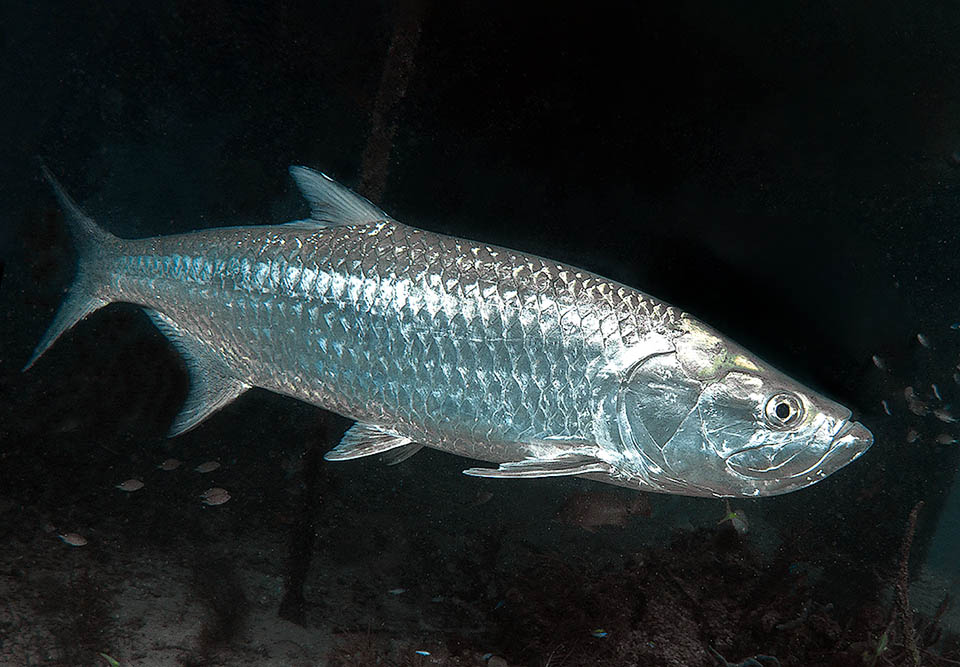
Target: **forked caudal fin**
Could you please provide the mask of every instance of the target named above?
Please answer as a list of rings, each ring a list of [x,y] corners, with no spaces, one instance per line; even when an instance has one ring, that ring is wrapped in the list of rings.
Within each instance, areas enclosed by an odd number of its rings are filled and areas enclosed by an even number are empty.
[[[76,276],[52,323],[46,332],[23,370],[29,369],[36,361],[62,334],[88,315],[109,303],[110,299],[103,295],[104,265],[112,256],[118,253],[121,240],[101,228],[78,207],[46,167],[42,167],[44,176],[51,185],[63,210],[78,252]],[[190,430],[211,414],[233,400],[250,387],[233,378],[223,369],[222,364],[202,343],[183,331],[171,320],[164,315],[152,310],[147,310],[148,315],[184,357],[191,377],[190,390],[184,406],[171,428],[170,435],[174,436]]]
[[[112,247],[120,243],[119,239],[101,228],[78,207],[47,168],[41,166],[44,176],[51,186],[62,208],[78,253],[76,276],[52,323],[47,330],[23,370],[29,369],[46,350],[66,331],[89,314],[108,304],[109,300],[99,295],[99,284],[97,280],[97,268],[102,262],[104,257],[115,251]]]

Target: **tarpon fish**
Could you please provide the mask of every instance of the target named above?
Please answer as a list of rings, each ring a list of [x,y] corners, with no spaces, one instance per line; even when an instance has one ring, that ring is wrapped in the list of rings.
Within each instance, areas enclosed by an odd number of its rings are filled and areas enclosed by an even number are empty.
[[[497,478],[577,476],[647,491],[698,496],[758,496],[780,494],[813,484],[860,456],[872,443],[872,435],[846,408],[787,377],[688,314],[632,288],[581,269],[525,253],[417,229],[401,223],[321,173],[297,165],[289,171],[311,207],[308,219],[275,225],[215,228],[184,234],[129,240],[114,237],[85,215],[44,167],[69,224],[79,253],[77,275],[64,302],[26,367],[30,367],[66,330],[91,313],[115,300],[140,305],[184,357],[190,374],[189,394],[170,435],[186,432],[254,386],[263,388],[331,410],[357,421],[324,457],[337,462],[377,454],[396,464],[425,446],[499,465],[465,469],[467,475]]]

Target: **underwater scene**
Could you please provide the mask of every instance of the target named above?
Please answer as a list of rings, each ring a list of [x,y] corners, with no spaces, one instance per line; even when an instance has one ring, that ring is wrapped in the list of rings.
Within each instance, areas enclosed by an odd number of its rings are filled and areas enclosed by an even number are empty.
[[[960,665],[960,53],[960,6],[940,3],[649,3],[259,2],[54,3],[44,0],[0,6],[0,88],[4,93],[0,244],[0,665],[427,667],[932,667]]]

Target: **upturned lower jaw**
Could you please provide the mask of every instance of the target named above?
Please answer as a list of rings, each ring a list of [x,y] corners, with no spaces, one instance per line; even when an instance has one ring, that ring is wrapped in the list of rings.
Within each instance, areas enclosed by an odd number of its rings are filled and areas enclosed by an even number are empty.
[[[873,444],[873,434],[859,422],[847,421],[834,436],[827,456],[831,457],[843,453],[851,458],[843,465],[858,457]]]
[[[837,431],[831,441],[828,449],[817,463],[808,470],[801,474],[814,474],[822,479],[852,462],[864,453],[873,443],[873,434],[859,422],[847,420]]]

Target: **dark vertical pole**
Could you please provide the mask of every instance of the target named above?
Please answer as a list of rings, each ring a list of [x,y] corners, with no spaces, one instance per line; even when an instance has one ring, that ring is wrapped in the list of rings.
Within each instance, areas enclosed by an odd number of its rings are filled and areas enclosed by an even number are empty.
[[[398,123],[399,109],[414,69],[414,58],[420,35],[425,0],[406,0],[400,4],[393,34],[385,60],[377,96],[371,114],[371,129],[362,159],[359,192],[377,204],[384,193],[389,170],[389,162]],[[302,472],[304,485],[300,513],[291,529],[285,594],[279,609],[279,617],[301,625],[305,623],[305,602],[303,591],[317,537],[317,511],[323,490],[329,487],[329,481],[323,473],[322,453],[332,444],[328,417],[324,416],[320,431],[324,435],[320,442],[309,444],[304,456]]]
[[[389,162],[398,123],[400,105],[405,95],[410,78],[415,68],[415,54],[420,36],[425,0],[406,0],[399,3],[397,20],[382,72],[381,81],[371,115],[371,128],[362,159],[359,192],[375,203],[379,203],[384,192],[389,170]]]
[[[322,464],[320,447],[315,444],[308,444],[303,458],[301,472],[303,476],[304,487],[301,494],[299,514],[295,518],[291,527],[286,574],[286,590],[279,609],[279,617],[302,626],[305,626],[305,603],[303,588],[308,574],[314,546],[317,536],[316,513],[322,497],[317,479]],[[329,433],[325,417],[321,432],[325,440]]]

